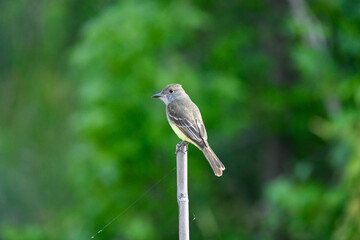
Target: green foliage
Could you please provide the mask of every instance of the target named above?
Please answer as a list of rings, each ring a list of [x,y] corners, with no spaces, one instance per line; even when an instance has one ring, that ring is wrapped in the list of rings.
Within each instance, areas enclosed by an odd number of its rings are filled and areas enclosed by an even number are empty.
[[[296,183],[286,180],[279,179],[275,181],[267,188],[265,199],[269,202],[268,211],[268,218],[265,226],[270,232],[272,236],[280,235],[285,228],[287,231],[287,235],[292,239],[330,239],[334,229],[336,226],[339,213],[343,211],[342,207],[344,203],[345,192],[341,189],[333,188],[329,190],[318,184],[312,183]]]
[[[315,239],[352,240],[360,235],[360,200],[358,187],[360,183],[360,77],[358,70],[360,59],[360,22],[359,3],[351,0],[329,1],[289,1],[268,3],[263,1],[144,1],[36,1],[32,4],[6,0],[0,3],[4,13],[0,18],[2,33],[0,40],[1,111],[0,122],[0,238],[8,240],[19,239],[87,239],[116,217],[112,223],[95,238],[104,239],[177,239],[177,217],[174,150],[178,139],[168,126],[163,103],[149,97],[170,83],[181,83],[201,110],[209,134],[209,143],[227,167],[223,177],[216,179],[200,151],[191,146],[189,152],[190,214],[196,219],[190,223],[191,239],[284,239],[307,240]],[[168,176],[156,186],[152,185],[164,176]]]

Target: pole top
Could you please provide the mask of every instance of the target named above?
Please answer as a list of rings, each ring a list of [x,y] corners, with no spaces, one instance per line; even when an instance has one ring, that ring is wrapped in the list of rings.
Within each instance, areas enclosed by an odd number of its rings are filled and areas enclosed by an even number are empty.
[[[186,153],[188,150],[188,142],[184,141],[179,142],[176,146],[176,150],[175,154],[177,155],[178,152]]]

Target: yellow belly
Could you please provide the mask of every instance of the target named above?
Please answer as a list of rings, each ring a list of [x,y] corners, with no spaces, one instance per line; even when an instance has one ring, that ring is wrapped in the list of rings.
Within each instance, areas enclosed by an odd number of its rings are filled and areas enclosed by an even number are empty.
[[[195,145],[196,147],[196,144],[183,133],[176,125],[170,122],[169,122],[171,127],[179,138],[184,141],[190,142],[191,143]]]

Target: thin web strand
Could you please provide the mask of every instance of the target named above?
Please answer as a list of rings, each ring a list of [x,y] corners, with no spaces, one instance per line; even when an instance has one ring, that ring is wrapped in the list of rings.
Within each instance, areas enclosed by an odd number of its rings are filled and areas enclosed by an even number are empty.
[[[149,188],[138,198],[126,208],[120,213],[110,221],[101,229],[95,234],[93,236],[92,235],[90,239],[93,239],[99,234],[106,228],[119,218],[121,216],[124,214],[131,208],[135,205],[152,190],[171,174],[176,168],[175,166],[173,169],[172,169],[160,179]]]

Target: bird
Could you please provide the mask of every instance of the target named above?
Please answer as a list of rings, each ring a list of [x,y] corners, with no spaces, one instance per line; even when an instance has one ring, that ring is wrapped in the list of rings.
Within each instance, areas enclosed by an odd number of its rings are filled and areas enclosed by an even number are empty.
[[[160,98],[166,105],[166,112],[168,121],[171,127],[178,137],[183,141],[188,142],[196,146],[200,150],[201,150],[208,161],[215,175],[219,177],[222,176],[225,167],[213,151],[208,142],[208,138],[204,123],[199,109],[196,104],[192,102],[192,101],[180,84],[169,84],[159,93],[151,96],[154,98]]]

